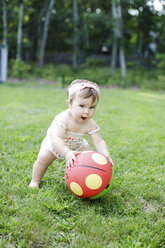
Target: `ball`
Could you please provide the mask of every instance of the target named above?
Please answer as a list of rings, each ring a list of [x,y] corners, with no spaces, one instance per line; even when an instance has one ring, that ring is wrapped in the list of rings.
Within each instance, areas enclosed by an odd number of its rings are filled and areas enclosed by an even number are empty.
[[[76,160],[73,165],[75,166],[69,169],[67,168],[65,172],[65,177],[67,185],[70,191],[77,196],[81,198],[85,198],[96,199],[102,196],[108,192],[112,184],[113,183],[110,183],[112,176],[112,166],[108,158],[107,157],[100,153],[93,151],[86,151],[76,155]]]

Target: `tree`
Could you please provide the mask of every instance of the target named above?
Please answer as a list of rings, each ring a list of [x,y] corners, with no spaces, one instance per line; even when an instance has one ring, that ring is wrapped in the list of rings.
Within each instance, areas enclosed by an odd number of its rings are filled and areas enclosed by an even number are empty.
[[[79,38],[78,23],[78,9],[77,0],[73,0],[73,28],[74,26],[73,35],[73,67],[75,70],[78,69],[78,58],[79,42]]]
[[[25,0],[20,0],[19,16],[18,26],[17,39],[17,49],[16,58],[20,60],[21,60],[21,52],[22,36],[22,29],[23,17],[24,1]]]
[[[42,38],[40,48],[38,59],[39,65],[42,66],[43,66],[44,61],[44,57],[46,44],[48,33],[49,24],[51,12],[53,8],[55,0],[50,0],[48,8],[46,14],[44,25]]]
[[[112,0],[112,13],[114,22],[113,35],[113,42],[112,51],[111,66],[111,70],[113,74],[115,72],[116,62],[117,53],[117,49],[119,49],[119,56],[121,71],[122,77],[125,82],[126,76],[126,64],[124,48],[123,41],[123,25],[122,12],[122,8],[120,0]]]
[[[150,65],[155,55],[150,46],[153,41],[152,33],[156,34],[154,41],[156,45],[158,53],[163,53],[165,49],[164,36],[164,16],[154,8],[151,4],[154,0],[121,0],[104,1],[98,0],[74,0],[70,1],[66,0],[56,1],[55,8],[50,5],[56,0],[35,0],[31,1],[27,0],[2,0],[0,3],[0,12],[3,22],[0,26],[0,42],[3,43],[7,42],[9,47],[9,58],[11,59],[17,56],[29,62],[36,61],[43,64],[46,53],[51,55],[49,62],[53,62],[55,53],[62,53],[59,61],[73,63],[75,68],[79,66],[80,56],[84,55],[89,56],[95,54],[105,53],[108,57],[111,50],[111,69],[114,73],[117,63],[118,58],[122,69],[123,79],[126,72],[125,53],[131,61],[133,60],[140,65]],[[107,50],[101,50],[105,46]]]
[[[3,13],[2,17],[3,23],[3,45],[7,45],[7,4],[6,0],[3,0]]]

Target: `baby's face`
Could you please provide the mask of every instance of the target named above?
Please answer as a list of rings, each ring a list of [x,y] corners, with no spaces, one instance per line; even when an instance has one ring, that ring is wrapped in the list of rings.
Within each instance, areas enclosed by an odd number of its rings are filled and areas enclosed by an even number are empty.
[[[86,122],[87,121],[92,118],[95,112],[98,101],[96,100],[94,103],[92,97],[86,98],[81,98],[77,96],[75,96],[70,106],[71,113],[73,117],[77,122],[82,123]]]

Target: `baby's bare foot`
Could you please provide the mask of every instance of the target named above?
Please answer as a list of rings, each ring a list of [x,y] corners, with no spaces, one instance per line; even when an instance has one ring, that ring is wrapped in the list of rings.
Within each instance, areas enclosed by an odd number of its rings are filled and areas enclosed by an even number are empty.
[[[32,180],[29,185],[29,188],[35,188],[39,189],[39,182],[35,181]]]

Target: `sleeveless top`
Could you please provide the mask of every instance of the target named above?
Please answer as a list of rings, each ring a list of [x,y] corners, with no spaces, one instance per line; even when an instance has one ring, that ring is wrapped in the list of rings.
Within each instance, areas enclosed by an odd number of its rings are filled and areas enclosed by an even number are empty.
[[[83,147],[88,145],[88,142],[83,138],[88,134],[90,135],[96,132],[100,129],[97,125],[97,127],[96,129],[91,131],[86,134],[79,133],[73,132],[68,132],[66,126],[61,122],[52,122],[52,123],[48,129],[46,136],[42,143],[42,147],[45,147],[54,153],[54,155],[60,159],[64,159],[64,158],[54,147],[52,143],[52,137],[53,129],[54,129],[56,125],[61,127],[65,129],[66,130],[65,135],[63,139],[67,147],[72,150],[78,150],[82,148]]]

